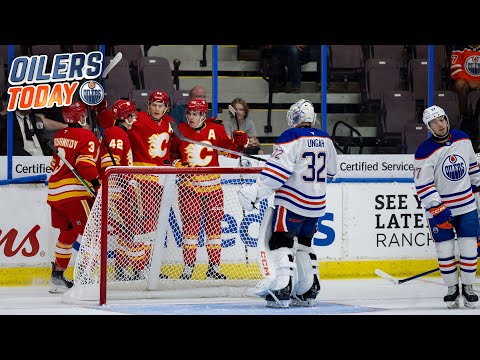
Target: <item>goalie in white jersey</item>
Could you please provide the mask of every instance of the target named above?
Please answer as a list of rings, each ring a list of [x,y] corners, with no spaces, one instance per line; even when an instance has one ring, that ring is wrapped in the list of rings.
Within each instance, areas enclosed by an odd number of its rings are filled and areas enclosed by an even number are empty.
[[[313,237],[317,230],[318,219],[325,214],[327,178],[335,176],[337,169],[337,154],[329,134],[314,127],[316,116],[312,102],[302,99],[291,106],[287,114],[287,120],[290,128],[282,133],[274,144],[272,153],[256,182],[249,186],[242,188],[239,192],[239,202],[245,210],[252,211],[258,202],[274,193],[274,210],[268,210],[264,220],[270,222],[262,225],[262,229],[266,227],[265,247],[274,276],[264,281],[265,289],[257,294],[265,298],[267,302],[267,307],[312,306],[320,290],[320,284],[317,258],[312,245]],[[263,245],[259,238],[259,248]]]
[[[460,298],[459,279],[455,249],[455,234],[456,236],[459,255],[460,278],[462,286],[462,293],[465,307],[474,308],[479,297],[473,292],[472,285],[475,280],[477,265],[477,237],[480,233],[480,229],[475,194],[479,190],[480,182],[480,171],[472,144],[467,134],[459,130],[450,130],[448,117],[443,109],[434,105],[424,110],[423,115],[423,121],[433,135],[421,144],[415,153],[414,168],[414,180],[417,194],[425,209],[430,231],[435,243],[439,266],[444,282],[448,287],[448,294],[443,298],[449,308],[458,308]]]

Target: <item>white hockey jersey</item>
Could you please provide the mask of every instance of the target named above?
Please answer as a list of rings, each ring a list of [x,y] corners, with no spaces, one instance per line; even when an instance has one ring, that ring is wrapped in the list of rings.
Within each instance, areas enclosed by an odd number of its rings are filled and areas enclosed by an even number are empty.
[[[260,175],[257,182],[261,187],[275,191],[274,205],[280,205],[297,214],[308,217],[320,217],[325,214],[326,202],[326,192],[327,178],[335,176],[337,169],[337,154],[332,141],[327,133],[317,128],[290,128],[282,133],[274,144],[272,153]]]
[[[475,197],[472,192],[471,185],[480,186],[480,170],[477,162],[477,158],[467,134],[459,130],[451,130],[449,140],[444,143],[438,143],[429,138],[420,145],[415,154],[414,167],[414,180],[417,194],[426,210],[443,202],[451,211],[453,216],[464,214],[476,208]],[[431,217],[427,211],[427,217]]]

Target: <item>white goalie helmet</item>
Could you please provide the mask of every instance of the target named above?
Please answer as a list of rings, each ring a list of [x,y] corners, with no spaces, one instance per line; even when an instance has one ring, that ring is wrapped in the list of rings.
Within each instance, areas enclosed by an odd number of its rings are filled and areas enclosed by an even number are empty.
[[[449,120],[447,115],[444,110],[440,107],[435,105],[429,107],[424,110],[422,119],[424,123],[431,132],[432,130],[429,125],[430,122],[435,119],[441,117],[445,117],[445,118],[449,124]]]
[[[313,104],[309,101],[304,99],[301,99],[291,106],[287,113],[287,122],[289,127],[294,127],[298,126],[301,122],[311,123],[312,126],[314,126],[316,119],[316,114],[314,110]]]

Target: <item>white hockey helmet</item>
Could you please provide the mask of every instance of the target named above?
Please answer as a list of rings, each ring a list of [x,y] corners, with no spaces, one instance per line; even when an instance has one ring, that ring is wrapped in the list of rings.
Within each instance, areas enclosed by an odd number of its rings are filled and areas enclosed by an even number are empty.
[[[435,119],[441,117],[445,117],[445,118],[449,124],[449,120],[448,117],[445,112],[441,107],[434,105],[429,107],[424,110],[422,120],[429,130],[433,132],[429,125],[430,122]]]
[[[297,127],[299,124],[304,122],[309,123],[314,126],[316,119],[316,114],[314,110],[313,104],[309,101],[304,99],[301,99],[291,106],[287,113],[287,122],[289,127]]]

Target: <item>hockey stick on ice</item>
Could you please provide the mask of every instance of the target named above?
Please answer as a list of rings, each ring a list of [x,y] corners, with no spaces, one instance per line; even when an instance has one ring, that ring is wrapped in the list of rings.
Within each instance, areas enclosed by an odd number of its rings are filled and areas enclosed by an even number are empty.
[[[66,165],[73,173],[77,178],[85,187],[88,191],[94,198],[96,197],[96,193],[95,192],[88,184],[78,173],[68,161],[58,150],[53,144],[50,140],[47,145],[57,154],[57,155]]]
[[[441,270],[438,268],[435,269],[429,270],[425,272],[406,278],[402,279],[397,279],[393,277],[385,272],[379,269],[375,269],[375,271],[374,271],[376,275],[385,279],[393,283],[394,284],[401,284],[427,275]]]
[[[217,146],[211,144],[198,141],[188,138],[183,135],[179,129],[177,124],[174,122],[170,122],[170,124],[174,132],[179,138],[180,140],[199,145],[207,147],[224,152],[236,155],[254,159],[260,161],[267,162],[267,160],[262,158],[251,155],[244,154],[244,153],[233,150],[228,149]]]
[[[239,122],[235,108],[231,105],[228,106],[230,112],[234,117],[236,121],[237,126],[237,130],[240,130]],[[249,262],[248,251],[248,247],[246,243],[244,243],[246,264],[248,267]],[[240,225],[240,234],[241,234],[245,232],[244,226]],[[244,210],[242,206],[242,213],[244,219],[246,215],[245,212],[245,208]],[[240,156],[239,159],[239,166],[242,167],[242,160]],[[243,178],[243,177],[240,173],[240,178],[243,186],[244,183]]]

